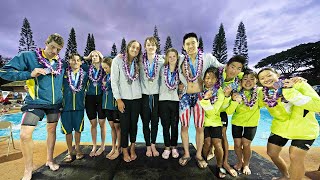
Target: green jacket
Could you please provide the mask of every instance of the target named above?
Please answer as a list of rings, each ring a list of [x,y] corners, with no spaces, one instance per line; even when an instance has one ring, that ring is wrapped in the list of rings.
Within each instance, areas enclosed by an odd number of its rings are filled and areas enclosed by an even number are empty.
[[[204,127],[215,127],[222,126],[222,124],[220,114],[224,109],[223,107],[228,105],[225,104],[228,104],[230,100],[230,98],[225,98],[222,88],[220,88],[217,94],[218,98],[214,104],[211,104],[210,100],[208,100],[202,99],[200,102],[201,107],[205,110],[205,114]]]
[[[277,106],[273,107],[269,107],[263,101],[263,93],[261,93],[259,103],[263,105],[267,108],[273,119],[271,127],[271,132],[284,138],[290,139],[311,140],[316,139],[319,134],[319,125],[315,117],[315,112],[320,112],[320,97],[309,84],[305,82],[295,84],[292,88],[286,88],[282,90],[283,95],[286,100],[290,102],[286,103],[281,102],[281,98],[279,98]]]
[[[239,103],[235,101],[231,101],[231,102],[228,108],[226,108],[226,113],[229,115],[233,114],[232,119],[232,124],[237,126],[250,127],[254,127],[258,126],[259,121],[260,117],[260,108],[258,104],[259,96],[262,92],[261,90],[262,88],[260,87],[258,88],[257,89],[257,94],[258,92],[257,100],[253,107],[249,107],[246,105],[245,105],[243,101],[239,104]],[[251,100],[251,98],[250,91],[244,91],[245,96],[249,99],[247,100]]]

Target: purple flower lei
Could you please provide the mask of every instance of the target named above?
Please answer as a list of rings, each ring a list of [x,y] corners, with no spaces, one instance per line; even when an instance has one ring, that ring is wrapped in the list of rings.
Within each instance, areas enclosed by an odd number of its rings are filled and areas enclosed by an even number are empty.
[[[149,75],[147,61],[148,61],[147,58],[147,53],[145,53],[147,52],[143,53],[143,63],[144,71],[146,75],[146,77],[150,80],[154,80],[158,69],[158,61],[159,57],[157,53],[155,56],[155,69],[151,77]]]
[[[193,77],[189,77],[190,75],[188,65],[189,59],[189,57],[186,53],[185,57],[184,62],[184,67],[187,77],[186,77],[189,82],[193,82],[196,81],[199,76],[201,76],[203,67],[203,53],[199,48],[198,52],[199,62],[198,60],[196,75]]]
[[[130,73],[130,69],[129,67],[126,52],[123,56],[123,69],[125,72],[126,77],[127,75],[128,80],[134,81],[137,80],[137,79],[139,75],[138,69],[137,65],[138,67],[138,62],[135,62],[135,72],[134,76],[131,76]],[[135,61],[135,58],[132,60]]]
[[[102,69],[100,66],[99,71],[99,75],[96,80],[95,78],[94,80],[93,71],[93,66],[91,63],[89,70],[89,76],[88,76],[91,81],[95,83],[96,83],[101,79],[102,75]]]
[[[49,68],[50,69],[52,74],[56,75],[60,75],[62,70],[62,61],[58,55],[58,65],[55,71],[52,66],[47,59],[45,59],[42,55],[41,49],[39,48],[36,49],[36,53],[38,60],[38,62],[44,66],[45,68]]]
[[[67,80],[70,88],[71,88],[72,92],[76,93],[80,91],[81,91],[84,77],[83,69],[81,67],[79,71],[80,75],[80,78],[79,76],[80,82],[78,83],[78,87],[72,86],[74,85],[70,82],[72,82],[71,77],[72,70],[70,66],[68,66],[67,71],[67,78],[68,76]]]
[[[278,93],[278,89],[277,88],[272,96],[269,96],[269,88],[265,87],[263,87],[263,91],[264,95],[263,101],[270,107],[275,107],[278,103],[277,101],[279,98],[280,97]]]
[[[105,87],[103,84],[101,87],[101,88],[104,92],[109,90],[107,83],[110,83],[111,79],[111,77],[110,75],[108,79],[106,79],[107,77],[107,75],[105,75],[102,80],[102,82],[106,82],[106,83]]]
[[[168,73],[170,73],[169,70],[169,65],[170,64],[164,66],[165,69],[164,70],[164,77],[166,78],[164,78],[166,86],[171,90],[172,90],[176,89],[179,81],[179,77],[178,70],[177,66],[176,66],[174,71],[176,72],[175,80],[173,84],[170,84],[168,77]],[[178,66],[178,63],[177,64]]]
[[[255,105],[257,98],[257,86],[254,86],[253,89],[251,97],[251,99],[249,102],[248,100],[243,91],[242,89],[240,92],[240,94],[243,100],[245,105],[249,107],[253,107]]]

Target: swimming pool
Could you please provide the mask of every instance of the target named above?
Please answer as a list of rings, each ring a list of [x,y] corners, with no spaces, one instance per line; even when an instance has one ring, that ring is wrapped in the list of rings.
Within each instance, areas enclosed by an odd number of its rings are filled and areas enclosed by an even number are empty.
[[[268,112],[264,107],[261,111],[261,118],[257,130],[256,135],[252,143],[253,145],[258,146],[266,146],[267,142],[270,132],[270,127],[272,118]],[[6,119],[4,120],[10,121],[14,124],[13,129],[13,133],[14,139],[19,139],[20,128],[20,124],[22,113],[18,113],[14,114],[0,116],[0,121]],[[46,140],[46,119],[42,120],[44,121],[39,122],[33,134],[33,140]],[[85,114],[85,119],[84,130],[81,137],[81,142],[91,142],[90,126],[91,125]],[[193,119],[189,120],[192,122],[189,129],[189,139],[191,143],[195,144],[195,130],[194,126]],[[144,139],[142,129],[142,122],[140,118],[138,122],[138,127],[137,142],[144,142]],[[157,140],[157,142],[163,142],[163,132],[161,123],[159,122]],[[65,135],[61,133],[60,127],[60,121],[57,130],[57,141],[65,141]],[[227,134],[230,145],[233,145],[233,141],[231,131],[231,124],[230,122],[227,130]],[[107,122],[107,131],[106,142],[111,144],[111,134],[110,127]],[[320,138],[319,136],[313,144],[313,146],[320,146]],[[319,123],[320,125],[320,115],[315,115]],[[100,142],[100,134],[98,133],[97,141]],[[178,142],[181,142],[181,137],[179,136]],[[100,132],[99,124],[98,126],[98,132]],[[180,126],[179,128],[179,135],[180,133]]]

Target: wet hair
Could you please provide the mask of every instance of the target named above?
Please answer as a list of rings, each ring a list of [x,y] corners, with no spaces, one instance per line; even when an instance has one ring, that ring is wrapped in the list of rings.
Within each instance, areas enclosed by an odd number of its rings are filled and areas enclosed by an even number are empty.
[[[194,37],[192,38],[196,38],[197,42],[198,42],[198,38],[196,34],[197,33],[192,32],[190,33],[188,33],[184,35],[183,40],[183,44],[184,44],[186,39]]]
[[[244,72],[243,77],[246,75],[253,75],[257,80],[258,78],[258,76],[256,72],[250,69],[245,69]]]
[[[227,66],[234,62],[236,62],[241,63],[243,67],[241,68],[243,69],[247,63],[247,60],[245,59],[246,58],[240,55],[235,55],[237,56],[233,56],[232,59],[231,57],[227,63]]]
[[[204,78],[205,80],[206,75],[209,73],[213,73],[218,80],[219,76],[219,69],[215,67],[210,67],[205,71]]]
[[[155,44],[157,49],[159,49],[159,44],[156,38],[152,36],[151,37],[147,37],[145,40],[144,45],[145,48],[146,46],[147,41],[149,41],[151,43]]]
[[[259,77],[259,74],[262,73],[262,72],[267,70],[272,72],[280,76],[280,74],[275,70],[273,68],[267,67],[268,68],[264,68],[259,71],[257,75],[257,77]],[[259,79],[260,78],[258,78],[258,79]]]
[[[127,44],[126,51],[127,56],[129,56],[129,49],[134,42],[137,42],[139,44],[140,48],[138,55],[136,56],[138,59],[138,61],[140,61],[142,54],[142,47],[140,43],[136,40],[132,40]]]
[[[102,62],[102,63],[106,63],[111,69],[112,62],[112,58],[108,57],[105,57]]]
[[[165,60],[164,65],[168,65],[169,63],[168,55],[170,52],[174,52],[176,54],[177,58],[177,64],[180,64],[178,62],[179,56],[178,55],[178,51],[177,50],[173,48],[168,48],[170,49],[167,49],[165,56]]]
[[[55,33],[50,35],[49,35],[46,41],[46,44],[48,44],[52,42],[53,41],[59,45],[62,46],[64,45],[64,40],[62,36],[57,33]]]

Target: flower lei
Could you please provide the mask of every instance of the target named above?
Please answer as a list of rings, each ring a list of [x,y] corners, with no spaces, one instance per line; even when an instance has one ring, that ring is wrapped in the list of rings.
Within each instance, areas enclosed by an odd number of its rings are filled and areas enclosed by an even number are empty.
[[[263,87],[263,91],[264,95],[263,101],[270,107],[274,107],[278,104],[277,100],[278,100],[280,96],[278,92],[279,88],[278,90],[277,88],[272,96],[269,96],[269,88],[265,87]]]
[[[128,80],[133,81],[137,80],[137,79],[139,76],[138,68],[138,64],[139,63],[135,62],[135,73],[132,77],[130,74],[130,69],[128,63],[127,56],[125,53],[123,56],[123,69],[125,72],[125,74],[128,79]],[[135,58],[132,60],[135,61]]]
[[[166,86],[171,90],[172,90],[176,89],[179,82],[179,80],[178,67],[176,66],[174,71],[176,74],[174,83],[172,85],[169,81],[168,74],[169,72],[170,74],[169,65],[170,64],[164,66],[164,77],[166,78],[164,78]],[[178,66],[178,63],[177,64]]]
[[[45,59],[42,55],[41,49],[39,48],[36,49],[36,53],[38,60],[38,62],[44,66],[45,68],[49,68],[52,74],[56,75],[60,75],[62,71],[62,61],[58,55],[58,66],[57,66],[55,71],[52,66],[47,59]]]
[[[143,63],[144,71],[146,75],[146,77],[150,80],[154,80],[158,69],[158,63],[159,57],[157,53],[155,56],[155,61],[154,59],[155,63],[154,61],[155,65],[155,68],[153,74],[152,73],[151,78],[149,75],[147,61],[148,61],[147,57],[147,53],[145,53],[147,52],[143,53]]]
[[[109,75],[105,75],[102,80],[102,82],[106,82],[106,85],[105,86],[101,86],[101,88],[104,92],[109,90],[108,82],[109,83],[111,82],[111,78],[110,74],[108,79],[107,76]]]
[[[199,57],[197,66],[196,75],[193,77],[189,77],[190,75],[189,71],[188,64],[190,60],[188,55],[186,53],[184,61],[184,67],[187,77],[186,77],[189,82],[193,82],[196,81],[199,76],[201,76],[203,68],[203,53],[199,48],[198,53],[198,59]]]
[[[89,79],[94,83],[96,83],[101,79],[102,75],[102,70],[100,69],[102,69],[100,66],[99,71],[99,75],[96,80],[95,78],[94,80],[93,71],[93,66],[91,63],[89,70]]]
[[[219,79],[220,87],[223,87],[224,82],[223,73],[224,68],[222,67],[220,67],[218,68],[219,72]],[[236,76],[233,83],[231,83],[232,89],[233,89],[232,92],[236,92],[239,85],[239,80],[238,76]]]
[[[79,80],[81,81],[78,83],[78,87],[75,87],[72,83],[71,75],[72,71],[71,67],[69,66],[67,69],[67,78],[68,76],[67,80],[70,88],[71,88],[72,92],[76,93],[80,91],[81,91],[84,77],[83,69],[81,67],[79,71],[80,75]]]
[[[245,105],[249,107],[253,107],[255,105],[257,98],[257,86],[254,86],[253,89],[251,97],[251,99],[249,102],[248,99],[245,95],[242,89],[240,92],[240,94],[243,100]]]

